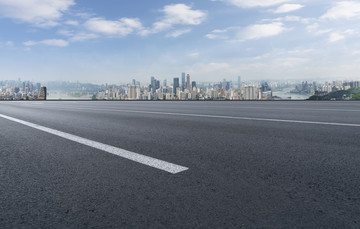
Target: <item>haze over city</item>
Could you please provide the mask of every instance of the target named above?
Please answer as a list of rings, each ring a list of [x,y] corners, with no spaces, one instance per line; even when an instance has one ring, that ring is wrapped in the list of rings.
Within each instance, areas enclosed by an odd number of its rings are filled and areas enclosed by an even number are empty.
[[[278,80],[282,79],[297,80],[319,79],[328,80],[358,80],[360,54],[359,33],[360,3],[356,1],[344,1],[304,0],[300,1],[282,0],[258,0],[254,1],[236,0],[166,1],[134,1],[38,0],[24,1],[0,0],[0,24],[3,31],[0,36],[1,65],[0,72],[1,79],[14,80],[20,79],[42,82],[58,80],[98,83],[128,83],[132,78],[147,83],[152,76],[170,81],[182,72],[190,73],[194,80],[201,82],[220,81],[224,78],[235,81],[240,74],[243,80]]]

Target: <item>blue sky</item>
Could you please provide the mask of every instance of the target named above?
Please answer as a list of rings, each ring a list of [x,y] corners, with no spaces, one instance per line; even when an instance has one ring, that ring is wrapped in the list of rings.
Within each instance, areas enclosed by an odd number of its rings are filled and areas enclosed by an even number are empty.
[[[183,71],[189,73],[196,81],[218,81],[224,79],[235,80],[239,74],[244,80],[315,79],[343,79],[354,80],[360,78],[360,29],[360,1],[292,0],[209,0],[187,1],[92,0],[0,0],[0,79],[18,79],[40,81],[65,80],[98,83],[125,83],[134,78],[143,82],[148,82],[151,76],[169,80],[180,75]]]

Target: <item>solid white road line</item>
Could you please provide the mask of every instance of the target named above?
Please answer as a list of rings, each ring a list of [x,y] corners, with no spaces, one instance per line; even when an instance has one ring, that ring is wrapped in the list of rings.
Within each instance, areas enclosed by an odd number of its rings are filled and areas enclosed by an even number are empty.
[[[151,111],[132,110],[118,109],[113,109],[91,108],[69,107],[52,107],[59,110],[82,110],[105,111],[113,111],[130,113],[153,114],[164,115],[179,116],[200,117],[209,118],[230,119],[241,120],[260,121],[273,122],[292,123],[307,124],[324,125],[337,126],[341,126],[360,127],[360,124],[346,123],[323,122],[315,121],[292,120],[276,119],[260,118],[246,117],[230,116],[214,115],[202,114],[180,113],[159,112]],[[43,107],[44,109],[47,107]]]
[[[4,115],[0,114],[0,117],[12,121],[43,131],[66,139],[72,141],[101,150],[130,160],[152,167],[174,174],[187,170],[188,168],[161,160],[129,151],[119,148],[87,139],[77,136],[42,126],[25,121],[14,118]]]

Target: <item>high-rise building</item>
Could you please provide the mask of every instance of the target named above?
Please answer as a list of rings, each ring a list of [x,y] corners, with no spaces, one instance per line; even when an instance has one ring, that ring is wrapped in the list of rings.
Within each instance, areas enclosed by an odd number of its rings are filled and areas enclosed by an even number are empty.
[[[183,91],[186,87],[185,82],[185,72],[182,72],[182,79],[181,77],[182,81],[182,86],[181,84]]]
[[[196,81],[192,81],[192,88],[196,87]]]
[[[254,86],[246,86],[244,89],[244,99],[247,100],[256,100],[257,90],[256,92],[256,87]]]
[[[191,75],[187,74],[186,79],[186,89],[190,90],[191,88],[190,76]]]
[[[152,76],[151,79],[151,83],[150,88],[151,86],[151,91],[154,93],[156,90],[156,81],[155,77]]]
[[[237,85],[240,90],[241,87],[241,78],[242,77],[238,76],[238,80]]]
[[[156,80],[156,89],[159,89],[160,87],[160,81],[158,80]]]
[[[271,90],[267,82],[263,82],[261,85],[261,91],[263,92],[270,91]]]
[[[40,88],[39,97],[38,95],[38,100],[46,100],[47,98],[47,88],[43,86]]]
[[[180,87],[179,82],[179,78],[174,78],[173,89],[174,94],[176,97],[177,93],[177,88],[179,88]]]
[[[230,82],[228,81],[226,81],[225,85],[225,89],[227,92],[230,88]]]
[[[139,86],[135,85],[128,85],[128,99],[131,100],[138,100],[140,97],[140,90]]]

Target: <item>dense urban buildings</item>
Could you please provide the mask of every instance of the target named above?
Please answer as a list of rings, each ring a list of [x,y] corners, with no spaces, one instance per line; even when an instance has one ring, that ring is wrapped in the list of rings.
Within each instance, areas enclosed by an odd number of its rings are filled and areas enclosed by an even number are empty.
[[[42,88],[40,83],[35,83],[27,81],[21,81],[20,79],[16,81],[0,81],[0,100],[36,100],[39,98],[39,94]],[[42,96],[46,99],[46,88],[45,87],[45,92]]]
[[[162,84],[153,75],[150,79],[149,84],[142,84],[134,79],[131,84],[116,86],[118,85],[110,85],[100,90],[94,95],[93,99],[100,100],[276,100],[307,99],[314,95],[320,94],[324,95],[336,91],[347,90],[353,88],[359,88],[359,81],[344,81],[322,82],[314,82],[310,83],[306,81],[302,82],[282,81],[242,82],[240,75],[235,82],[224,79],[220,82],[201,82],[191,81],[191,75],[183,72],[180,77],[174,77],[172,81],[173,85],[167,85],[167,80]],[[342,98],[344,99],[351,99],[351,95]]]
[[[48,87],[42,87],[40,83],[34,83],[27,81],[0,81],[0,100],[36,100],[57,99],[114,100],[279,100],[316,99],[329,98],[325,96],[330,93],[339,92],[342,96],[336,95],[336,99],[349,100],[357,97],[359,95],[353,96],[357,91],[350,90],[360,88],[360,81],[334,81],[330,82],[286,81],[242,81],[240,75],[233,81],[224,79],[220,82],[197,82],[191,79],[191,74],[182,72],[180,77],[174,77],[169,85],[167,79],[162,81],[151,75],[149,82],[143,84],[133,78],[129,84],[113,85],[106,84],[100,85],[64,82],[47,82]]]

